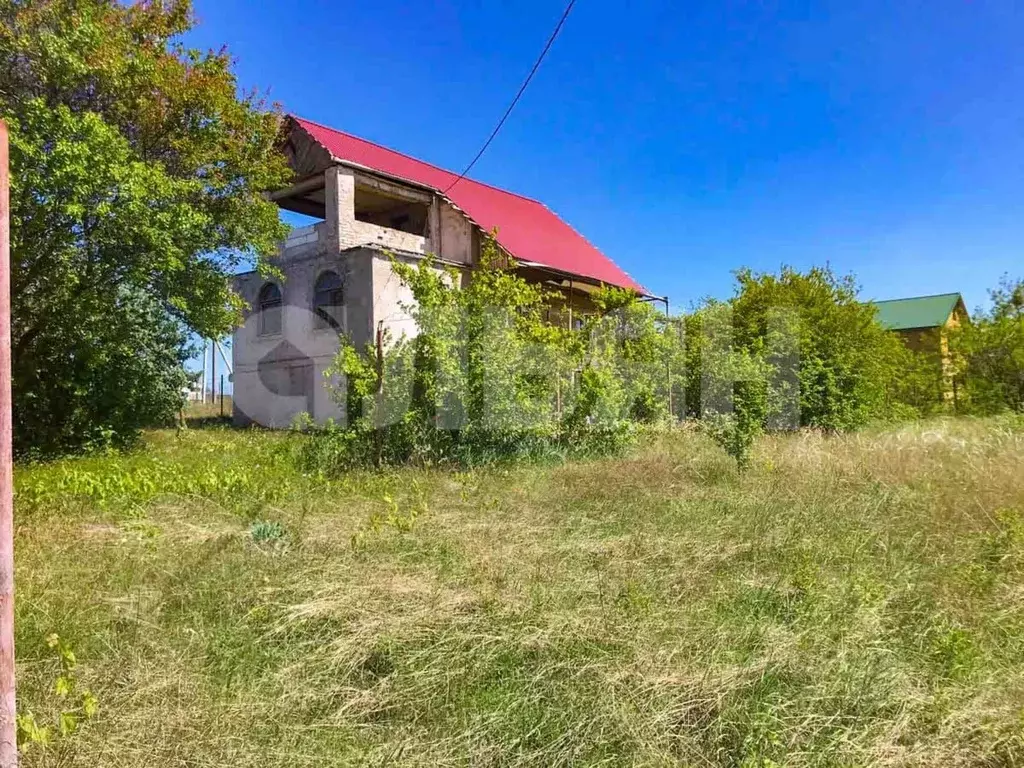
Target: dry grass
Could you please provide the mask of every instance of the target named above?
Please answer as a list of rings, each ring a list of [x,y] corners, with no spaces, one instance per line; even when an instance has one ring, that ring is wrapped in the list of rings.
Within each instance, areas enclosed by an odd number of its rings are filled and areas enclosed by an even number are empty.
[[[651,438],[625,459],[457,473],[413,470],[330,479],[301,475],[289,461],[297,436],[206,430],[155,433],[145,453],[23,469],[18,476],[18,645],[21,707],[42,716],[53,710],[53,666],[42,638],[54,630],[71,641],[102,712],[72,738],[26,755],[25,765],[184,766],[460,765],[517,766],[1019,765],[1024,759],[1024,430],[1010,421],[960,421],[834,438],[810,434],[763,440],[750,471],[741,477],[715,447],[689,432]],[[284,537],[257,542],[253,520],[280,522]]]
[[[185,406],[184,411],[185,418],[190,421],[196,421],[220,419],[230,419],[232,415],[232,395],[218,396],[213,402],[206,400],[201,402],[193,401],[188,401]]]

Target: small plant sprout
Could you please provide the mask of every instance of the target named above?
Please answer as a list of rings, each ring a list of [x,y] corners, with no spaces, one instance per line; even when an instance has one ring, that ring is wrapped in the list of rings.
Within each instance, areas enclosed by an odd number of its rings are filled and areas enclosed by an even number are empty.
[[[77,659],[69,644],[54,632],[46,638],[46,645],[54,654],[59,662],[59,671],[52,687],[51,718],[37,718],[31,709],[17,716],[17,724],[19,748],[25,753],[34,748],[46,748],[57,740],[67,739],[77,731],[81,723],[90,719],[99,711],[98,699],[88,690],[79,691],[78,681],[75,673]]]
[[[250,534],[253,541],[257,544],[275,544],[281,542],[284,538],[286,533],[284,528],[279,522],[257,521],[252,524],[250,528]]]

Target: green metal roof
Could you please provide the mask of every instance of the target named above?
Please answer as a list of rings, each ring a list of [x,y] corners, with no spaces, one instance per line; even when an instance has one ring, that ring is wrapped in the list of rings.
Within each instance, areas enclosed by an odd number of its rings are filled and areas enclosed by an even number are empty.
[[[897,330],[938,327],[944,325],[962,298],[958,292],[945,294],[870,302],[878,308],[876,317],[879,323],[892,330]]]

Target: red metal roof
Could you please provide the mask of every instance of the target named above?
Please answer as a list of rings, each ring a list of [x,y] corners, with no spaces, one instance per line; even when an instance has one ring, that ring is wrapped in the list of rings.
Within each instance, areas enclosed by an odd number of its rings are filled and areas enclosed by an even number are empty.
[[[644,288],[542,203],[465,177],[447,192],[443,192],[459,177],[453,173],[360,138],[295,116],[296,123],[340,162],[353,164],[387,175],[432,188],[442,193],[485,231],[497,230],[497,242],[520,262],[538,264],[572,275],[582,276],[608,284],[647,293]]]

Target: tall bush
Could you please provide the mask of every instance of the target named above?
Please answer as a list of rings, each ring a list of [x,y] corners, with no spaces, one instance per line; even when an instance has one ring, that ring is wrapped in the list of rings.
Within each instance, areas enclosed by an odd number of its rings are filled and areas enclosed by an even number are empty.
[[[1024,279],[1012,280],[1006,275],[997,288],[990,291],[991,305],[988,310],[979,310],[971,322],[961,326],[951,334],[950,343],[959,389],[958,404],[964,411],[978,413],[993,413],[1004,410],[1024,412]]]
[[[899,388],[913,360],[900,338],[875,322],[875,307],[859,301],[853,276],[838,277],[828,268],[812,268],[806,274],[785,266],[778,275],[744,270],[737,271],[737,291],[730,304],[733,312],[736,346],[754,352],[763,348],[774,327],[784,326],[795,342],[796,375],[799,386],[799,425],[843,432],[858,427],[870,420],[907,413]]]
[[[680,323],[657,311],[650,302],[641,300],[634,292],[612,287],[604,287],[593,294],[592,300],[597,312],[586,319],[582,331],[581,341],[585,344],[584,363],[588,368],[606,367],[619,384],[618,401],[612,408],[616,418],[644,422],[654,422],[682,412],[676,382],[681,376],[684,363],[683,331]]]
[[[595,311],[587,314],[581,328],[570,329],[547,320],[560,312],[563,296],[522,279],[491,237],[484,240],[477,266],[468,276],[442,267],[429,257],[412,264],[392,259],[393,269],[413,295],[407,310],[417,329],[415,336],[389,340],[359,352],[346,342],[328,375],[341,374],[344,383],[334,394],[346,407],[348,429],[335,431],[341,462],[473,462],[495,458],[615,451],[629,439],[632,423],[657,421],[670,416],[671,365],[683,360],[680,324],[669,321],[634,293],[612,288],[597,289],[592,296]]]
[[[343,373],[347,383],[335,396],[346,402],[352,461],[417,462],[468,460],[547,450],[560,441],[559,416],[571,405],[576,389],[573,378],[582,348],[575,333],[543,321],[551,295],[517,276],[489,238],[483,245],[478,266],[462,286],[460,274],[427,258],[414,265],[392,259],[393,270],[409,288],[414,300],[406,307],[417,328],[416,336],[385,340],[360,354],[346,343],[330,373]]]
[[[696,367],[692,373],[700,382],[692,388],[694,395],[699,398],[699,417],[704,428],[742,468],[746,466],[755,439],[765,430],[773,409],[771,379],[775,369],[765,353],[767,339],[753,337],[746,345],[734,344],[734,316],[730,305],[717,302],[708,302],[694,314],[696,320],[687,341],[700,352],[690,360]]]
[[[344,374],[348,387],[337,396],[345,401],[350,423],[346,445],[357,460],[433,462],[458,458],[523,454],[617,443],[633,424],[688,417],[701,419],[707,431],[742,465],[747,461],[754,439],[765,430],[809,426],[835,431],[852,429],[872,419],[915,414],[942,398],[935,374],[916,374],[927,367],[898,338],[874,321],[874,308],[858,301],[852,278],[838,278],[825,268],[803,274],[787,268],[778,275],[739,271],[736,295],[729,302],[708,301],[684,318],[667,318],[631,291],[606,287],[595,291],[581,329],[571,330],[545,321],[562,299],[520,278],[490,240],[485,241],[478,268],[465,277],[426,258],[414,264],[393,260],[393,268],[415,299],[407,308],[419,332],[361,353],[345,345],[332,372]]]

